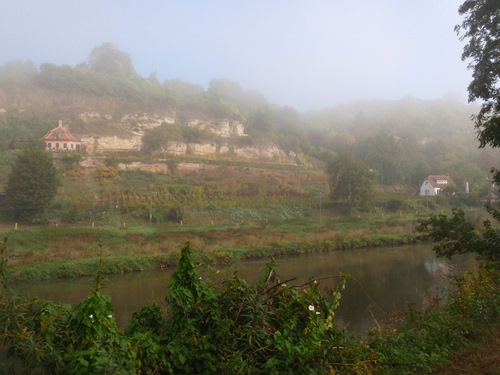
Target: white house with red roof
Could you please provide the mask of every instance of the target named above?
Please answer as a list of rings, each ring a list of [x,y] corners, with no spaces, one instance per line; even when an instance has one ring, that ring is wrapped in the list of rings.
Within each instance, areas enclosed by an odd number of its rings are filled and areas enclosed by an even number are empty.
[[[62,122],[60,119],[59,122],[58,127],[55,128],[46,133],[41,139],[45,142],[47,150],[54,151],[75,151],[81,149],[82,142],[74,138],[72,134],[68,130],[62,126]]]
[[[429,175],[423,182],[420,188],[420,196],[434,196],[440,193],[444,189],[449,186],[455,186],[455,184],[451,178],[447,175]]]

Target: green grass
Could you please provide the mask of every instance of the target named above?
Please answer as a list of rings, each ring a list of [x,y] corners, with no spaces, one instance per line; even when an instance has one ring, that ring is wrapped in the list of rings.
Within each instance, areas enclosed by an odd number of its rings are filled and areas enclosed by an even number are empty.
[[[366,247],[403,245],[414,242],[415,238],[411,235],[400,234],[396,235],[375,235],[362,238],[346,238],[342,237],[335,241],[312,242],[302,241],[274,241],[254,246],[219,246],[213,237],[211,241],[206,241],[204,246],[195,247],[195,259],[207,264],[222,263],[239,260],[285,256]],[[126,239],[129,245],[124,252],[107,240],[102,240],[105,244],[103,265],[102,269],[104,273],[115,273],[136,272],[148,269],[175,266],[179,258],[180,245],[167,248],[162,246],[161,237],[156,234],[145,235],[137,232],[125,234],[121,239]],[[77,277],[94,275],[98,268],[98,244],[86,243],[85,258],[74,259],[50,258],[46,261],[34,259],[30,262],[19,263],[7,268],[6,273],[8,281],[27,281]],[[149,244],[149,252],[140,252],[141,244]],[[192,232],[186,232],[190,238],[196,235]],[[19,245],[14,237],[14,250]],[[232,234],[237,234],[239,230],[234,228]],[[25,255],[33,255],[28,250]],[[106,239],[115,239],[119,237],[115,236]],[[9,253],[12,248],[9,244]]]

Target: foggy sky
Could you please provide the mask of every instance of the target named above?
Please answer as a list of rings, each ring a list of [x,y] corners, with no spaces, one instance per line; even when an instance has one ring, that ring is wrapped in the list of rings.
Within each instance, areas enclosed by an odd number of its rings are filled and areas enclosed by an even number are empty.
[[[461,21],[457,9],[463,0],[359,0],[355,1],[337,0],[107,0],[0,0],[0,39],[1,43],[0,66],[10,61],[31,59],[37,67],[46,62],[58,65],[68,64],[72,66],[88,60],[90,50],[106,42],[114,43],[120,50],[128,53],[137,72],[146,79],[155,70],[161,82],[167,79],[179,79],[206,87],[213,78],[226,78],[239,83],[246,90],[256,90],[265,95],[269,101],[301,110],[318,109],[358,100],[381,99],[400,99],[408,95],[423,99],[437,99],[453,91],[465,101],[467,97],[466,89],[472,76],[460,58],[463,46],[452,28]]]

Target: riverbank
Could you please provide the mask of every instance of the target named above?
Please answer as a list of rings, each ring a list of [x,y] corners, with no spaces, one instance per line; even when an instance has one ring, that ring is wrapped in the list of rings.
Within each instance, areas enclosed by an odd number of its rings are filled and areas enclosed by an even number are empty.
[[[136,241],[127,243],[126,248],[120,255],[104,240],[94,239],[97,247],[85,259],[63,259],[59,257],[48,261],[40,260],[29,262],[16,258],[5,271],[5,275],[8,282],[44,280],[81,277],[95,275],[99,267],[99,260],[102,252],[101,270],[105,274],[136,272],[157,268],[164,268],[176,266],[180,258],[180,249],[185,243],[181,243],[175,248],[163,248],[161,243],[157,243],[157,248],[150,248],[146,253],[133,245],[139,246],[142,241],[141,236],[133,235]],[[185,238],[185,242],[190,241],[193,248],[193,257],[196,263],[213,264],[224,264],[243,260],[260,259],[274,257],[321,253],[330,251],[356,249],[368,247],[380,247],[399,246],[416,242],[415,235],[404,234],[371,234],[364,237],[340,236],[336,239],[325,240],[317,242],[297,241],[274,241],[270,243],[252,246],[243,246],[225,247],[221,245],[205,246],[200,246],[199,237],[193,235],[193,239]],[[67,251],[71,253],[73,245],[69,242]],[[7,255],[9,255],[10,239],[7,245]],[[19,248],[15,246],[14,254],[20,252]],[[134,249],[138,249],[134,254],[130,254]],[[28,241],[24,246],[30,246]],[[74,241],[78,243],[78,236]]]
[[[450,358],[451,364],[437,369],[435,373],[442,375],[454,375],[458,374],[465,375],[490,374],[494,375],[500,373],[500,324],[495,324],[487,334],[482,342],[478,345],[472,348],[454,355]]]
[[[193,250],[195,261],[207,264],[227,263],[233,261],[274,257],[368,247],[404,245],[415,242],[416,237],[414,233],[415,221],[403,218],[392,220],[374,219],[370,220],[354,219],[341,221],[335,220],[318,223],[291,220],[281,224],[247,225],[212,225],[208,226],[194,225],[137,226],[125,227],[52,226],[0,229],[0,238],[7,238],[7,255],[9,261],[6,273],[8,281],[33,281],[94,275],[97,269],[99,257],[103,256],[103,272],[107,274],[131,272],[175,266],[180,258],[180,248],[189,241]]]
[[[227,280],[215,288],[211,281],[201,277],[188,248],[183,249],[180,267],[172,275],[167,298],[145,305],[135,314],[124,332],[117,328],[110,296],[103,295],[99,284],[102,276],[98,273],[92,294],[75,306],[25,299],[5,289],[5,298],[0,300],[3,332],[6,338],[5,366],[23,364],[31,369],[40,368],[40,373],[73,367],[98,369],[103,363],[115,369],[127,369],[123,373],[163,371],[170,369],[174,372],[234,373],[243,368],[252,373],[282,373],[292,369],[297,373],[309,372],[322,373],[401,375],[405,374],[438,373],[456,357],[474,350],[498,323],[499,313],[498,264],[490,263],[477,270],[454,279],[454,285],[444,300],[432,295],[421,305],[411,305],[407,313],[392,313],[365,337],[352,336],[346,329],[335,329],[336,311],[346,281],[340,274],[337,286],[328,299],[318,287],[325,280],[311,280],[297,288],[276,278],[275,265],[269,265],[256,285],[243,282],[237,275],[227,274]],[[40,348],[44,349],[41,356],[29,355]],[[482,373],[496,373],[494,368]]]

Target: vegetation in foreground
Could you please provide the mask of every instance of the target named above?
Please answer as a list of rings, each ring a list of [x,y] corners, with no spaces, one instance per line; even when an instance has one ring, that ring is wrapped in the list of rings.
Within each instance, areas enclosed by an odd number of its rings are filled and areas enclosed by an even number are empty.
[[[338,287],[326,296],[319,289],[320,281],[313,279],[303,285],[291,285],[289,280],[283,280],[277,275],[272,260],[260,281],[251,286],[234,274],[217,283],[200,277],[194,264],[189,244],[183,248],[179,268],[172,277],[166,299],[148,304],[135,313],[124,333],[117,328],[110,297],[101,293],[101,270],[97,273],[95,285],[89,297],[74,307],[37,299],[29,300],[6,287],[4,276],[6,259],[4,246],[2,250],[0,312],[4,318],[1,322],[0,360],[2,373],[61,373],[127,374],[210,373],[287,374],[307,373],[322,374],[409,374],[417,372],[431,373],[433,368],[447,364],[451,354],[468,349],[486,335],[492,324],[497,323],[500,315],[499,271],[497,263],[486,262],[480,271],[455,278],[455,286],[444,301],[430,298],[424,306],[411,308],[405,315],[396,315],[372,331],[367,338],[357,337],[335,326],[335,310],[339,303],[346,275],[338,275]]]

